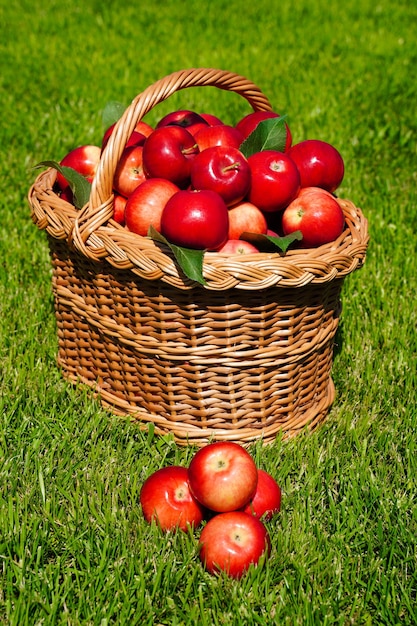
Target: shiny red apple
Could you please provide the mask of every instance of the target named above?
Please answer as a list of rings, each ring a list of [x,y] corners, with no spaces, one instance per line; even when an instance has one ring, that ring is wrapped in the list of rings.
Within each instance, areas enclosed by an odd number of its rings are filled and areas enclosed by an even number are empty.
[[[194,189],[202,189],[215,191],[222,197],[227,206],[231,206],[242,200],[249,191],[251,183],[251,171],[247,159],[237,148],[228,146],[216,145],[202,150],[193,160],[190,172],[191,184]]]
[[[266,234],[268,227],[265,215],[257,206],[247,201],[243,201],[229,209],[229,239],[239,239],[241,235],[245,232],[261,234]]]
[[[250,502],[244,507],[243,511],[244,511],[266,521],[272,518],[273,515],[280,511],[281,503],[281,489],[272,475],[262,469],[258,468],[258,481],[256,491]]]
[[[113,181],[113,187],[115,191],[127,198],[131,195],[138,185],[140,185],[146,178],[143,165],[143,145],[133,145],[125,148],[123,151],[115,171]]]
[[[181,190],[169,199],[161,215],[161,233],[171,243],[185,248],[215,250],[222,246],[227,239],[229,223],[227,206],[219,194],[211,190]]]
[[[200,152],[207,148],[218,145],[229,146],[239,149],[240,146],[244,139],[243,134],[233,126],[224,124],[220,124],[212,126],[207,126],[200,129],[198,131],[194,136],[200,150]]]
[[[257,566],[262,556],[270,554],[270,538],[265,526],[258,518],[241,511],[234,511],[219,514],[210,519],[202,530],[199,541],[199,556],[204,566],[210,574],[224,572],[232,578],[239,579],[245,574],[251,565]]]
[[[179,529],[186,531],[200,525],[204,518],[205,512],[203,508],[190,493],[188,481],[188,473],[186,468],[178,466],[167,466],[156,471],[147,478],[143,484],[140,493],[140,503],[145,520],[150,523],[154,520],[163,531]]]
[[[258,477],[258,470],[252,457],[244,447],[234,442],[220,441],[205,446],[197,451],[191,460],[188,471],[191,492],[201,504],[212,511],[221,512],[226,512],[240,509],[248,503],[255,494]]]
[[[248,200],[263,211],[268,212],[282,211],[298,194],[300,187],[300,176],[296,165],[292,159],[286,154],[282,152],[271,150],[266,150],[255,153],[248,157],[248,161],[251,171],[251,187],[248,196]]]
[[[92,181],[98,166],[100,160],[101,150],[98,146],[88,144],[77,147],[66,154],[60,162],[60,165],[72,168],[85,177],[90,182]],[[63,191],[67,188],[69,183],[61,173],[57,172],[56,181],[60,190]]]
[[[341,235],[345,226],[344,214],[339,204],[335,198],[325,190],[305,192],[292,201],[282,214],[282,229],[285,236],[297,230],[302,232],[303,238],[300,244],[301,247],[310,248],[319,246],[333,241]]]
[[[166,178],[180,187],[185,188],[189,185],[191,165],[194,157],[198,154],[199,150],[194,138],[187,129],[179,125],[168,125],[156,128],[153,132],[146,140],[143,147],[143,167],[147,178],[157,177],[158,178]]]
[[[121,225],[125,226],[125,207],[127,202],[127,198],[117,193],[114,194],[113,217],[114,220]]]
[[[300,173],[301,187],[310,187],[315,186],[325,189],[330,192],[334,192],[340,185],[344,177],[344,162],[340,153],[332,144],[316,139],[308,139],[293,145],[289,151],[289,155],[295,163]]]

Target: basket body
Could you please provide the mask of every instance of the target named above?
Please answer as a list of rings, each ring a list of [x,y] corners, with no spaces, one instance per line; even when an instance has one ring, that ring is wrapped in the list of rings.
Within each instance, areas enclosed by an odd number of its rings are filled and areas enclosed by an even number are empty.
[[[277,252],[226,258],[216,253],[207,253],[204,268],[207,285],[194,284],[183,276],[168,252],[150,240],[127,232],[112,220],[111,181],[100,182],[111,169],[105,159],[116,161],[122,149],[117,145],[117,156],[110,154],[120,135],[116,129],[104,154],[89,203],[80,213],[54,193],[55,171],[49,170],[40,174],[28,194],[34,223],[48,235],[53,271],[53,288],[58,334],[58,362],[66,379],[87,384],[114,413],[134,417],[142,427],[153,422],[157,434],[172,434],[178,443],[202,445],[212,440],[230,440],[245,444],[260,438],[265,442],[273,441],[279,431],[290,437],[307,426],[313,428],[325,418],[336,394],[331,377],[334,341],[341,309],[341,291],[345,277],[363,264],[368,241],[367,224],[360,210],[348,201],[340,201],[346,218],[346,230],[337,241],[314,250],[295,250],[283,255]],[[208,75],[213,85],[212,71],[193,70],[192,78]],[[138,116],[128,123],[127,137]],[[189,87],[189,76],[179,76]],[[142,98],[148,105],[149,93]]]

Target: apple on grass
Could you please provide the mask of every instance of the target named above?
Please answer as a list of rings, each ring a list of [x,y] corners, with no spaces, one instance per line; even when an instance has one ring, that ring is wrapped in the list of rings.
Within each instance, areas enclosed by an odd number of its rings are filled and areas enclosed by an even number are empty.
[[[140,502],[145,520],[150,523],[154,520],[163,531],[178,529],[185,531],[200,525],[204,518],[205,514],[204,508],[197,502],[190,492],[188,481],[188,473],[186,468],[178,466],[169,466],[157,470],[146,479],[142,486],[140,493]]]
[[[127,200],[124,212],[125,223],[128,229],[133,232],[142,236],[146,236],[151,225],[159,232],[161,228],[161,216],[166,204],[171,197],[180,190],[174,183],[165,179],[153,178],[144,181],[134,190]]]
[[[100,161],[101,151],[100,147],[88,144],[77,147],[66,154],[60,162],[61,166],[69,167],[75,170],[86,178],[91,183],[93,179]],[[69,183],[61,173],[57,171],[56,181],[60,191],[62,192],[68,187]]]
[[[207,522],[200,535],[199,544],[199,556],[204,566],[210,574],[224,572],[232,578],[239,579],[245,574],[251,565],[257,565],[264,554],[268,556],[270,552],[270,540],[268,532],[264,524],[254,516],[241,511],[234,511],[217,514]]]
[[[258,481],[256,491],[252,499],[243,509],[243,511],[255,516],[266,521],[272,518],[274,514],[278,513],[280,511],[281,503],[281,489],[272,475],[262,469],[258,468]]]
[[[115,171],[113,181],[113,188],[120,194],[128,198],[133,192],[146,178],[143,166],[143,145],[133,145],[125,148],[123,151]]]
[[[309,191],[305,190],[301,195],[294,199],[284,211],[282,215],[282,228],[285,236],[295,231],[300,230],[303,236],[300,245],[305,248],[313,248],[336,240],[343,232],[345,225],[345,221],[343,212],[338,202],[331,194],[324,190],[314,191]]]
[[[217,145],[205,149],[194,157],[190,172],[191,184],[194,189],[207,190],[211,190],[217,192],[223,199],[227,206],[231,206],[239,202],[245,197],[249,190],[251,182],[251,172],[247,159],[237,148],[228,146]]]
[[[300,177],[301,187],[319,187],[333,193],[340,185],[344,176],[344,162],[342,157],[338,150],[332,145],[321,140],[312,139],[308,139],[293,145],[289,151],[289,155],[295,163],[300,173]]]
[[[165,178],[182,188],[188,187],[190,182],[190,173],[192,162],[195,157],[199,152],[198,147],[192,134],[185,128],[179,125],[167,125],[155,129],[154,131],[146,140],[143,147],[143,167],[147,178]]]
[[[181,190],[172,196],[166,204],[161,216],[161,234],[171,243],[181,247],[190,248],[198,250],[215,250],[221,247],[227,239],[229,225],[228,210],[224,201],[219,194],[211,190]]]
[[[194,496],[204,507],[217,512],[228,512],[240,509],[250,501],[256,491],[258,472],[255,462],[246,449],[237,443],[225,441],[220,441],[205,446],[197,451],[190,462],[188,470],[190,489]]]
[[[290,157],[286,154],[275,150],[264,150],[253,154],[249,156],[248,161],[251,171],[251,186],[248,196],[248,200],[263,211],[268,212],[282,211],[298,194],[300,187],[300,176],[297,167]]]

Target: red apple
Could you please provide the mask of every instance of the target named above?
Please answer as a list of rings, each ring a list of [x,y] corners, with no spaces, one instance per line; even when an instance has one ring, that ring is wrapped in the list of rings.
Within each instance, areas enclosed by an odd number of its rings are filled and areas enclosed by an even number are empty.
[[[146,178],[143,165],[143,145],[134,145],[126,147],[123,151],[115,171],[113,181],[113,188],[120,194],[128,198],[133,192]]]
[[[243,134],[233,126],[224,124],[218,124],[220,125],[207,126],[200,129],[194,136],[200,150],[200,152],[207,148],[218,145],[229,146],[239,149],[240,146],[244,139]]]
[[[214,115],[210,113],[200,113],[199,115],[211,126],[221,125],[224,123],[221,119]]]
[[[300,176],[297,167],[290,157],[284,153],[272,150],[265,150],[251,155],[248,160],[251,171],[251,188],[248,195],[249,201],[259,207],[262,211],[269,212],[282,211],[297,195],[300,188]]]
[[[266,234],[267,230],[267,221],[265,215],[258,207],[251,203],[246,201],[244,201],[229,209],[229,239],[239,239],[242,233],[246,232],[262,234]]]
[[[238,239],[228,239],[224,245],[217,251],[219,254],[236,255],[250,254],[255,253],[259,253],[259,250],[252,244],[247,241],[242,240]]]
[[[128,139],[125,147],[139,145],[143,145],[146,138],[145,134],[136,130],[134,130]],[[103,151],[107,144],[116,124],[114,123],[106,130],[103,136],[101,148],[101,151]]]
[[[208,125],[208,121],[205,120],[202,116],[195,112],[190,110],[179,110],[171,112],[167,114],[158,121],[156,128],[159,128],[171,125],[180,126],[187,128],[196,124]]]
[[[221,512],[226,512],[240,509],[250,501],[256,490],[258,472],[255,462],[247,450],[237,443],[225,441],[220,441],[207,445],[197,451],[191,460],[188,471],[191,491],[201,504],[212,511]]]
[[[161,215],[161,233],[169,242],[185,248],[215,250],[224,244],[227,238],[229,224],[227,207],[220,195],[211,190],[181,190],[169,199]]]
[[[124,226],[125,224],[125,208],[127,201],[125,197],[115,192],[114,196],[113,215],[113,219],[118,223]]]
[[[252,564],[257,565],[264,554],[268,555],[270,551],[270,539],[266,528],[260,520],[253,516],[241,511],[233,511],[217,515],[210,519],[202,530],[199,541],[199,557],[209,573],[214,574],[222,571],[233,578],[240,579]]]
[[[199,152],[198,147],[193,136],[189,133],[187,129],[176,125],[169,125],[156,128],[146,140],[143,147],[143,165],[147,178],[155,177],[168,179],[182,188],[189,186],[191,165],[194,158]]]
[[[335,198],[325,191],[317,191],[303,194],[292,201],[282,214],[282,228],[285,236],[297,230],[302,232],[303,238],[300,244],[302,247],[309,248],[316,247],[333,241],[339,237],[343,232],[345,223],[343,211]]]
[[[280,511],[281,503],[281,490],[278,484],[271,474],[262,469],[258,468],[258,480],[256,492],[251,501],[242,510],[260,519],[267,520],[271,519],[274,514]]]
[[[101,151],[100,147],[93,145],[82,145],[72,150],[64,156],[64,158],[60,161],[60,165],[72,168],[91,182],[92,181],[98,166],[100,159]],[[65,177],[58,172],[57,173],[56,181],[61,191],[63,191],[69,184]]]
[[[218,145],[206,149],[199,153],[193,160],[190,173],[192,188],[201,190],[206,189],[217,192],[229,207],[239,202],[245,197],[249,190],[251,182],[251,172],[247,159],[237,148]]]
[[[338,150],[332,145],[324,141],[313,139],[309,139],[293,145],[289,151],[289,155],[295,163],[300,173],[301,187],[308,187],[316,186],[325,189],[330,192],[334,191],[338,188],[342,181],[344,176],[344,162],[342,157]]]
[[[156,471],[147,478],[143,484],[140,493],[140,502],[145,520],[150,523],[154,520],[164,532],[178,528],[185,531],[198,526],[203,521],[205,512],[203,508],[190,493],[188,481],[188,473],[186,468],[178,466],[169,466]]]
[[[267,119],[277,118],[281,116],[278,113],[270,111],[258,111],[250,113],[244,117],[236,124],[236,128],[243,134],[244,138],[246,138],[253,132],[260,122]],[[291,132],[287,124],[285,124],[286,130],[286,141],[284,151],[287,152],[291,146],[292,142],[292,137]]]
[[[154,130],[152,126],[143,120],[139,120],[141,121],[138,121],[135,127],[135,131],[140,133],[146,137],[148,137],[153,131]]]
[[[146,180],[137,187],[127,200],[124,213],[126,226],[131,231],[142,236],[146,236],[151,225],[159,232],[161,229],[161,216],[166,204],[171,197],[180,190],[173,182],[163,179],[154,178]]]

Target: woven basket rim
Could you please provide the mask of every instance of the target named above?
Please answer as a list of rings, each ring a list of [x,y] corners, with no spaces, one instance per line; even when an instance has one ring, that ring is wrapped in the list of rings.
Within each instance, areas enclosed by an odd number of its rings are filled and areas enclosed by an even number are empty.
[[[60,239],[67,239],[69,245],[93,261],[107,260],[113,267],[128,269],[145,280],[160,280],[179,289],[201,288],[219,290],[235,288],[253,291],[279,285],[283,287],[301,287],[310,283],[322,283],[345,277],[364,264],[369,237],[367,221],[361,210],[348,200],[338,199],[345,216],[346,228],[337,240],[314,249],[291,249],[284,255],[277,251],[243,255],[225,255],[215,252],[208,252],[204,255],[203,274],[207,284],[203,286],[184,276],[167,246],[128,231],[113,220],[113,176],[122,152],[133,129],[139,120],[156,105],[180,89],[201,86],[213,86],[223,90],[235,92],[248,100],[254,110],[272,110],[270,102],[257,86],[246,78],[234,73],[207,68],[192,69],[176,72],[158,81],[137,95],[118,122],[102,155],[92,187],[89,202],[79,211],[58,196],[53,189],[56,173],[52,168],[41,172],[30,189],[28,197],[33,221],[51,236]]]

